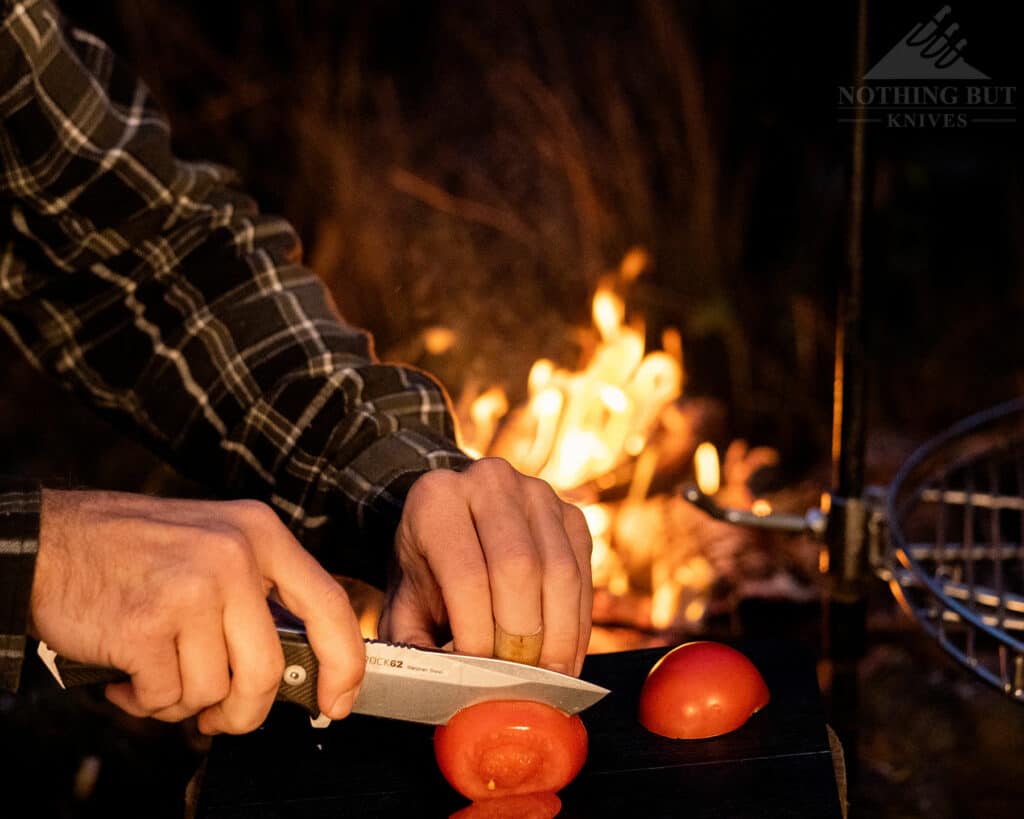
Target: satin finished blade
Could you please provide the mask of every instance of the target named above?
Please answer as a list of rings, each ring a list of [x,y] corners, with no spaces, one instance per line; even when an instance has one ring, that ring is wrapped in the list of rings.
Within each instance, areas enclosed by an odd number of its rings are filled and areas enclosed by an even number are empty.
[[[482,658],[373,641],[366,641],[366,674],[352,711],[358,713],[429,724],[446,724],[458,710],[481,702],[506,699],[541,701],[568,714],[578,713],[603,698],[610,691],[597,685],[546,669],[490,658]]]
[[[354,712],[430,724],[444,724],[461,708],[486,701],[510,699],[541,701],[569,714],[576,714],[603,698],[609,690],[564,674],[518,663],[366,639],[366,669]],[[311,647],[302,621],[273,601],[269,601],[286,664],[275,699],[297,704],[308,710],[314,727],[325,728],[331,721],[320,713],[318,702],[319,663]],[[38,652],[62,687],[125,681],[129,677],[119,669],[96,666],[57,656],[41,642]]]

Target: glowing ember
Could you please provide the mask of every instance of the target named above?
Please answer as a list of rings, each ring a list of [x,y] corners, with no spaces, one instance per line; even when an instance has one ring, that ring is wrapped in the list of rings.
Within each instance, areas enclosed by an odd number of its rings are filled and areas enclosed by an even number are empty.
[[[603,339],[608,340],[614,337],[618,332],[623,322],[625,314],[625,306],[622,300],[614,293],[609,290],[602,289],[597,292],[593,300],[592,307],[593,322],[600,332]]]
[[[627,281],[633,281],[649,266],[650,260],[647,251],[642,248],[636,247],[629,250],[620,263],[620,272],[623,278]]]
[[[765,499],[756,499],[751,506],[751,512],[758,517],[766,517],[772,514],[772,506],[770,502]]]
[[[449,351],[455,344],[457,340],[455,333],[451,329],[441,326],[434,326],[425,330],[423,334],[423,341],[425,350],[432,355],[441,355]]]
[[[541,358],[537,360],[531,368],[528,378],[528,388],[530,395],[534,395],[549,384],[555,371],[555,366],[550,360]]]
[[[694,600],[688,604],[684,612],[684,616],[686,620],[692,623],[699,622],[705,613],[706,606],[702,601]]]
[[[504,391],[499,387],[492,387],[474,400],[470,406],[469,415],[471,423],[468,430],[462,430],[462,447],[470,456],[481,458],[490,445],[500,420],[508,411],[508,402]]]
[[[607,534],[609,530],[611,521],[609,510],[604,504],[592,504],[582,507],[582,511],[587,522],[589,530],[593,536],[603,536]]]
[[[708,441],[699,445],[694,456],[694,462],[698,486],[705,495],[713,495],[717,493],[720,487],[720,474],[719,457],[716,447]]]
[[[664,583],[655,589],[652,599],[651,610],[651,622],[654,627],[662,629],[669,627],[674,620],[677,608],[677,603],[680,589],[678,585],[670,581]]]

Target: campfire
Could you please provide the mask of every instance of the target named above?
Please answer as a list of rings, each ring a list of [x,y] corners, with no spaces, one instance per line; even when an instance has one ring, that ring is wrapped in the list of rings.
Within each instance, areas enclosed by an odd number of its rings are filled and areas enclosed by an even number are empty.
[[[630,315],[628,293],[649,263],[646,251],[633,248],[614,271],[601,278],[591,300],[591,326],[576,330],[580,355],[573,367],[541,357],[530,368],[523,401],[513,407],[503,387],[467,382],[455,403],[460,447],[475,457],[493,456],[506,459],[522,472],[542,478],[583,511],[593,539],[594,619],[591,654],[668,643],[705,631],[709,617],[731,615],[743,597],[813,600],[820,592],[818,584],[825,571],[820,545],[805,538],[749,530],[713,519],[680,496],[679,487],[694,482],[720,505],[767,516],[776,510],[803,512],[820,498],[816,482],[775,491],[770,498],[754,494],[751,479],[761,470],[778,464],[778,452],[733,439],[722,458],[712,440],[727,441],[724,408],[715,400],[687,396],[681,333],[671,326],[660,334],[660,349],[648,350],[643,317]],[[365,637],[373,637],[381,603],[379,594],[362,584],[346,582]],[[431,355],[442,356],[463,340],[449,327],[433,326],[419,340]]]
[[[732,605],[739,578],[771,595],[803,596],[806,586],[790,572],[781,571],[765,536],[713,520],[683,500],[676,490],[681,482],[696,480],[703,491],[724,505],[769,515],[773,503],[754,496],[749,487],[751,475],[778,462],[776,451],[732,441],[722,462],[709,437],[721,437],[723,411],[715,402],[688,398],[681,335],[672,327],[661,334],[661,349],[647,350],[644,320],[628,313],[629,288],[649,263],[642,248],[628,252],[615,272],[602,278],[592,298],[592,326],[580,332],[581,357],[573,368],[541,357],[530,369],[524,402],[512,407],[502,387],[466,388],[456,403],[461,446],[474,456],[501,456],[523,472],[547,480],[563,497],[582,506],[594,543],[592,562],[595,590],[593,651],[615,650],[666,635],[698,631],[707,614]],[[425,341],[439,351],[456,341],[450,331],[433,327]],[[803,579],[815,572],[816,552],[807,559]]]

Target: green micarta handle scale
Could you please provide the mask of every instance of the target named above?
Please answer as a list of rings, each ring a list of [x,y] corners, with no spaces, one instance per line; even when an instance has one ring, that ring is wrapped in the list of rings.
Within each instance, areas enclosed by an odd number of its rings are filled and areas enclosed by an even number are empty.
[[[318,663],[305,635],[290,631],[278,631],[285,660],[285,667],[275,700],[295,703],[306,709],[315,718],[320,712],[317,699]],[[64,687],[68,688],[86,685],[125,682],[131,678],[119,669],[86,664],[58,656],[53,659]]]

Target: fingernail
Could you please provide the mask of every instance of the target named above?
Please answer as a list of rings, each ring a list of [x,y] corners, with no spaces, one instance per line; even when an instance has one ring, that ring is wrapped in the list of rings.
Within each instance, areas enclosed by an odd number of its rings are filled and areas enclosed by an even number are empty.
[[[342,719],[350,713],[358,692],[358,688],[349,691],[339,696],[327,711],[327,715],[332,719],[337,720]]]

